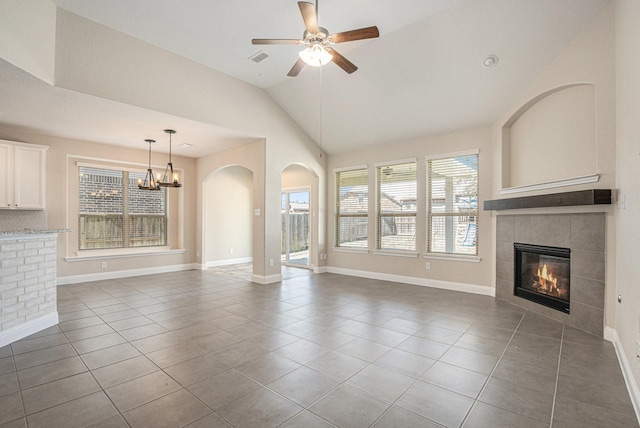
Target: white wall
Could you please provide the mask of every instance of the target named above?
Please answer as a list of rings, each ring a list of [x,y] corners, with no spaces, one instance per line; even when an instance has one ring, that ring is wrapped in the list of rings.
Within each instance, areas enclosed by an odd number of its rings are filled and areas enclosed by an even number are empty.
[[[320,178],[318,190],[323,197],[319,198],[319,248],[324,246],[323,212],[325,165],[326,160],[319,148],[263,90],[194,62],[65,11],[58,10],[56,34],[56,61],[55,80],[57,86],[237,131],[263,140],[261,165],[259,173],[254,167],[254,191],[262,194],[259,205],[253,204],[261,213],[254,221],[254,239],[253,258],[254,273],[266,281],[277,281],[280,276],[280,174],[291,162],[304,165]],[[243,165],[245,160],[235,157],[233,149],[217,157],[231,161],[225,164],[209,157],[199,163],[198,193],[201,193],[203,180],[216,169],[234,164]],[[198,213],[196,235],[202,235],[202,200],[198,197],[196,209]],[[201,251],[196,252],[196,262],[202,264]],[[268,263],[270,258],[276,261],[272,267]],[[261,182],[257,187],[256,180]]]
[[[611,3],[593,21],[547,69],[530,87],[521,97],[521,101],[513,105],[494,125],[494,142],[495,152],[493,172],[496,185],[493,190],[493,198],[516,197],[598,188],[603,189],[614,189],[616,185],[616,106],[615,3]],[[504,139],[504,127],[509,125],[522,109],[540,96],[560,88],[583,83],[592,85],[595,91],[595,144],[585,147],[595,159],[595,171],[599,176],[599,182],[524,192],[505,196],[500,195],[499,191],[508,180],[511,158],[508,141]],[[616,306],[616,221],[613,206],[554,208],[553,213],[605,211],[606,215],[606,232],[607,240],[606,253],[605,326],[614,327]],[[546,182],[544,170],[535,170],[527,180],[535,183]],[[536,210],[516,210],[504,213],[509,214],[521,214],[550,212],[547,208]],[[514,162],[525,164],[528,159],[518,159]],[[560,117],[564,117],[561,112],[557,112]],[[585,165],[592,161],[584,161]]]
[[[638,262],[640,237],[640,119],[640,51],[639,47],[640,35],[640,3],[636,0],[617,0],[616,5],[616,127],[617,134],[616,155],[617,159],[616,182],[620,196],[624,202],[617,209],[616,250],[618,257],[615,264],[617,283],[616,292],[622,296],[622,302],[618,304],[615,316],[615,329],[624,348],[624,353],[637,384],[640,379],[640,361],[636,356],[636,341],[640,339],[639,325],[640,309],[640,266]]]
[[[597,173],[597,163],[595,89],[594,85],[587,84],[573,86],[552,92],[528,108],[510,127],[509,143],[510,147],[509,169],[510,183],[503,183],[503,187],[512,187],[584,176]]]
[[[50,84],[54,82],[56,12],[56,6],[49,1],[35,0],[2,0],[0,4],[0,57],[44,81]]]
[[[491,215],[480,208],[478,226],[480,263],[448,260],[428,260],[431,264],[431,269],[427,271],[424,256],[426,243],[426,155],[444,155],[457,152],[479,149],[479,206],[482,207],[482,201],[490,198],[493,187],[491,168],[493,163],[491,130],[488,126],[437,136],[428,137],[400,143],[394,143],[346,154],[329,156],[328,169],[328,186],[330,190],[327,200],[327,206],[331,211],[334,207],[335,195],[335,178],[334,169],[367,164],[369,169],[369,249],[375,249],[375,191],[375,163],[407,159],[417,158],[417,181],[416,250],[419,257],[399,257],[375,254],[371,251],[365,254],[335,250],[335,218],[329,210],[328,227],[328,241],[331,248],[328,253],[328,265],[333,268],[377,274],[393,275],[422,284],[438,281],[475,286],[480,286],[484,292],[490,292],[493,287],[492,268],[494,261],[492,241]]]
[[[206,224],[206,265],[221,264],[227,261],[242,259],[248,259],[252,257],[253,222],[253,174],[245,168],[237,166],[230,166],[212,174],[204,184],[204,192],[206,196],[206,216],[204,220]]]
[[[195,249],[196,163],[194,159],[174,155],[173,160],[175,167],[185,170],[181,175],[184,187],[177,189],[169,189],[169,243],[173,250],[185,249],[183,252],[160,255],[69,261],[64,258],[76,256],[78,244],[77,187],[77,168],[76,161],[80,159],[99,159],[111,161],[115,165],[119,164],[131,167],[135,164],[144,171],[147,165],[147,150],[140,150],[82,141],[68,139],[4,128],[0,128],[0,139],[5,139],[49,146],[46,154],[47,158],[46,189],[47,194],[46,207],[47,227],[51,229],[71,229],[71,233],[61,233],[58,238],[57,276],[69,282],[93,276],[106,277],[128,271],[145,271],[150,273],[155,269],[162,269],[172,266],[179,267],[188,266],[195,261],[196,253]],[[107,261],[107,269],[101,269],[101,261]]]

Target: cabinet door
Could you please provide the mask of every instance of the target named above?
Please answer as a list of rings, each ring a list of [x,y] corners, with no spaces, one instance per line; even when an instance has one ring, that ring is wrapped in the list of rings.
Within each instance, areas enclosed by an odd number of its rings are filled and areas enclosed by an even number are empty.
[[[13,147],[9,145],[0,143],[0,209],[5,208],[11,208],[13,204],[13,174],[12,165]]]
[[[14,179],[15,197],[14,195],[15,208],[20,209],[45,209],[45,172],[46,152],[40,149],[20,146],[14,146],[14,169],[15,167]]]

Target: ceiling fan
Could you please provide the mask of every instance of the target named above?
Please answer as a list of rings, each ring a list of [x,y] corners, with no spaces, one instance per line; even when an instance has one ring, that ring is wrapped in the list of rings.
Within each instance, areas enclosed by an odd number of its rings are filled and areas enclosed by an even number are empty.
[[[256,45],[279,44],[289,44],[306,45],[305,49],[299,53],[300,57],[286,76],[293,77],[298,75],[305,65],[320,66],[332,61],[345,71],[350,74],[356,71],[357,67],[334,49],[331,45],[340,43],[379,37],[379,32],[377,26],[372,26],[339,33],[331,34],[324,28],[318,26],[317,17],[317,2],[315,7],[311,2],[297,2],[306,28],[302,40],[294,39],[252,39],[252,44]]]

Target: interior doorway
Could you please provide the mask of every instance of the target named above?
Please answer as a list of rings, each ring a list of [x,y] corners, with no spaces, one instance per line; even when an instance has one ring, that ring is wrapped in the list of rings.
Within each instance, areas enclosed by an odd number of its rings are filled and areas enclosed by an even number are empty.
[[[309,267],[309,253],[311,237],[310,234],[310,214],[311,210],[310,203],[310,188],[303,189],[284,190],[281,195],[281,206],[282,244],[281,263],[288,266],[299,267]]]

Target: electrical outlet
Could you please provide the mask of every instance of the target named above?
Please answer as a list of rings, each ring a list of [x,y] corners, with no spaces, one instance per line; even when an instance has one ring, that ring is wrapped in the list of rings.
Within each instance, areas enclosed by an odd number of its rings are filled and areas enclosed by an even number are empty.
[[[425,268],[427,269],[425,270],[430,270],[431,268],[431,264],[430,262],[426,262]]]
[[[233,254],[233,248],[230,248],[229,251],[230,254]]]
[[[107,269],[107,263],[106,261],[102,261],[101,264],[101,269]]]
[[[274,260],[272,259],[269,260],[269,265],[270,267],[274,267]]]

